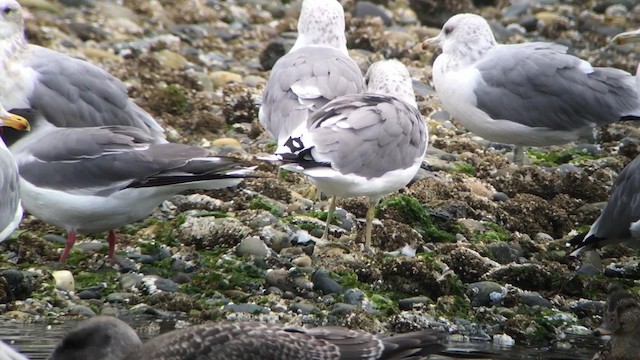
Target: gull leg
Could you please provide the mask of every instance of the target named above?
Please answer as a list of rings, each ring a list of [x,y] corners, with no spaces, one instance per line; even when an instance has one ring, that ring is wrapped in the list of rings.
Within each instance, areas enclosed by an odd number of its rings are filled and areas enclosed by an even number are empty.
[[[109,258],[113,264],[115,261],[115,248],[116,242],[117,240],[116,235],[114,230],[109,230],[107,239],[109,246]]]
[[[325,230],[322,238],[326,240],[328,240],[329,234],[329,227],[333,217],[333,214],[335,210],[336,200],[336,196],[332,196],[327,215],[327,218]]]
[[[76,235],[75,231],[72,231],[68,232],[65,248],[60,258],[59,262],[64,264],[66,260],[72,247],[76,241]]]
[[[369,206],[366,215],[365,239],[364,253],[371,253],[371,245],[372,227],[372,223],[375,211],[375,208],[379,200],[380,199],[370,199]]]
[[[513,156],[513,162],[517,165],[524,165],[524,146],[520,145],[515,145]]]

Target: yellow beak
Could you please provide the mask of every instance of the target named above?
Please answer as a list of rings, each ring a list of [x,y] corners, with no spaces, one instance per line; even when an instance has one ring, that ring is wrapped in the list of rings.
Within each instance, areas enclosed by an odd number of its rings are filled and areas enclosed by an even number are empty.
[[[5,116],[0,116],[0,125],[10,127],[22,131],[30,131],[30,125],[28,121],[24,117],[9,113]]]
[[[635,31],[630,31],[621,33],[612,38],[611,43],[613,44],[622,45],[632,43],[640,42],[640,30],[633,30]]]

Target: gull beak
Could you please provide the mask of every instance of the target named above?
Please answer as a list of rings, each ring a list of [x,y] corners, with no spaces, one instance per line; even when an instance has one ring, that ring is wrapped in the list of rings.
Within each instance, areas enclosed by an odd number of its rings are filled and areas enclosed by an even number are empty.
[[[611,44],[618,45],[623,45],[627,44],[640,42],[640,30],[633,30],[635,31],[630,31],[621,33],[612,38],[611,43]]]
[[[601,325],[595,330],[594,331],[594,335],[599,336],[607,335],[611,335],[613,333],[617,330],[617,325],[615,324],[615,320],[606,314],[604,315],[605,319]]]
[[[442,35],[442,31],[437,37],[429,38],[422,42],[422,49],[425,50],[432,49],[436,49],[440,47],[442,41],[441,37]]]
[[[30,125],[28,121],[24,117],[17,115],[9,113],[4,113],[6,114],[0,115],[0,126],[5,126],[13,128],[17,130],[24,131],[30,131]]]

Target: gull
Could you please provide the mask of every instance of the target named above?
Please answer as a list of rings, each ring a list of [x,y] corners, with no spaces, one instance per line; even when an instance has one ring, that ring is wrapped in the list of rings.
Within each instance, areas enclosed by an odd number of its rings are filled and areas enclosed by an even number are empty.
[[[298,328],[275,324],[252,322],[229,322],[207,323],[173,331],[158,336],[142,344],[135,332],[131,327],[122,321],[108,316],[98,316],[81,322],[79,326],[66,335],[48,359],[53,360],[84,359],[125,360],[181,360],[194,359],[241,360],[245,359],[278,360],[304,360],[321,359],[325,360],[388,359],[416,359],[442,350],[446,347],[441,343],[447,334],[439,331],[427,329],[393,336],[379,337],[366,332],[339,327]]]
[[[622,120],[638,120],[640,116],[640,104],[634,76],[616,68],[593,67],[589,62],[567,54],[567,47],[550,43],[538,42],[505,45],[497,43],[486,20],[475,14],[458,14],[448,20],[437,37],[426,40],[423,44],[423,48],[438,46],[442,47],[442,54],[435,59],[432,76],[435,88],[444,108],[468,130],[490,141],[515,144],[514,162],[522,164],[524,160],[523,146],[547,146],[567,143],[592,135],[595,127]]]
[[[0,194],[2,194],[2,201],[0,201],[0,241],[4,241],[18,226],[22,218],[23,210],[20,202],[18,169],[11,153],[0,137]],[[30,126],[27,120],[20,116],[9,113],[0,105],[0,126],[12,127],[18,130],[29,130]]]
[[[263,96],[259,114],[260,123],[278,143],[277,152],[283,151],[285,141],[291,136],[297,136],[305,128],[307,120],[312,113],[330,101],[342,95],[361,93],[365,90],[361,70],[353,59],[349,57],[346,45],[344,11],[341,4],[336,0],[304,0],[298,22],[298,37],[292,49],[277,61],[271,71]]]
[[[16,108],[35,108],[44,115],[38,121],[45,121],[57,127],[81,127],[115,125],[122,125],[138,127],[152,136],[155,142],[166,142],[162,128],[152,117],[129,98],[124,84],[104,70],[88,62],[39,46],[27,43],[24,33],[24,23],[21,6],[14,0],[0,0],[0,79],[0,103],[8,110]],[[41,131],[40,122],[31,123],[32,133],[21,136],[11,132],[6,133],[4,138],[10,149],[18,139],[35,136]]]
[[[327,221],[323,238],[328,239],[329,226],[335,207],[335,196],[369,196],[369,206],[366,214],[365,251],[370,251],[372,224],[375,206],[383,196],[407,186],[419,169],[427,147],[427,128],[418,110],[412,86],[412,80],[406,67],[396,59],[373,63],[365,76],[367,91],[362,94],[346,95],[333,100],[312,114],[303,133],[297,137],[290,137],[285,144],[288,151],[276,154],[285,162],[284,169],[304,174],[324,193],[333,196],[328,212]]]
[[[153,136],[143,129],[126,126],[112,126],[73,128],[56,128],[39,118],[43,115],[32,109],[13,109],[14,113],[30,120],[40,121],[43,131],[29,137],[14,146],[14,155],[20,174],[20,192],[24,208],[31,214],[45,222],[64,228],[68,233],[66,246],[59,261],[65,261],[76,239],[76,232],[94,233],[108,231],[109,257],[114,259],[116,237],[114,229],[146,217],[160,204],[169,197],[188,189],[217,189],[236,185],[254,169],[240,166],[238,160],[227,157],[212,156],[207,150],[199,147],[169,143],[156,144]]]
[[[592,225],[586,235],[577,235],[566,245],[579,247],[570,254],[575,257],[586,251],[590,251],[608,244],[627,242],[634,242],[637,248],[640,244],[640,155],[626,166],[619,174],[612,187],[609,199],[601,214]]]

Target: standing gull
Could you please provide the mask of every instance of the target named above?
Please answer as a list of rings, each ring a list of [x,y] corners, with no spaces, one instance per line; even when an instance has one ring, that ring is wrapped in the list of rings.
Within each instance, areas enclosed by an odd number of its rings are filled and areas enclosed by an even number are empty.
[[[592,134],[594,127],[622,120],[640,120],[640,105],[634,76],[624,71],[612,68],[592,67],[590,63],[566,53],[567,47],[555,44],[538,42],[522,44],[504,45],[497,43],[486,20],[475,14],[458,14],[448,20],[437,37],[426,40],[422,48],[438,45],[442,47],[442,54],[437,57],[433,67],[433,80],[438,95],[445,109],[468,130],[490,141],[515,144],[514,162],[522,164],[524,157],[523,146],[547,146],[567,143]]]
[[[335,206],[335,196],[369,196],[369,206],[366,216],[365,251],[370,250],[372,223],[375,206],[383,196],[406,186],[417,173],[427,148],[427,128],[418,110],[410,76],[406,67],[396,59],[372,64],[365,77],[367,92],[363,94],[345,95],[330,102],[321,108],[309,118],[306,130],[298,137],[290,137],[285,144],[288,151],[278,154],[286,164],[283,168],[307,175],[322,192],[334,196],[329,209],[324,238],[328,237],[329,226]]]
[[[445,349],[441,342],[447,334],[434,330],[425,330],[385,337],[378,337],[369,333],[339,327],[297,328],[274,324],[251,322],[233,322],[208,323],[169,332],[152,339],[142,345],[134,330],[125,323],[115,318],[106,316],[98,316],[82,322],[74,331],[68,333],[51,355],[48,360],[96,359],[113,360],[181,360],[194,359],[241,360],[245,359],[278,360],[304,360],[321,359],[325,360],[390,359],[416,359]]]
[[[152,210],[169,197],[188,189],[215,189],[237,185],[253,169],[239,166],[238,161],[232,158],[212,156],[207,150],[197,147],[171,143],[155,144],[153,136],[144,130],[134,127],[116,126],[74,128],[57,128],[50,125],[42,125],[45,130],[16,144],[14,154],[20,177],[20,191],[24,208],[39,219],[63,228],[68,232],[67,243],[60,260],[64,262],[75,241],[76,232],[96,233],[108,230],[109,256],[113,261],[116,238],[113,229],[141,219],[150,214]],[[34,110],[14,109],[14,113],[36,121],[41,115]]]
[[[12,155],[0,137],[0,192],[2,199],[0,202],[0,241],[6,240],[17,227],[22,218],[23,212],[20,202],[18,169]],[[29,130],[29,123],[23,117],[8,113],[0,104],[0,126],[12,127],[18,130]]]
[[[610,198],[601,214],[592,225],[587,234],[574,237],[568,245],[579,247],[571,255],[576,256],[582,253],[608,244],[630,241],[636,242],[636,247],[640,246],[640,156],[638,156],[621,171],[612,186]]]
[[[58,127],[79,127],[113,125],[122,125],[138,127],[151,135],[156,142],[165,142],[163,130],[151,116],[132,101],[128,96],[126,87],[123,83],[102,69],[88,62],[36,45],[28,44],[24,35],[24,25],[21,6],[14,0],[0,0],[0,88],[0,102],[6,109],[23,108],[35,108],[44,115],[39,121],[46,121]],[[10,148],[19,137],[9,132],[4,139]],[[34,136],[40,131],[40,122],[31,123],[32,132],[23,138]]]
[[[365,90],[362,74],[357,64],[349,57],[346,45],[344,11],[341,4],[336,0],[304,0],[298,22],[298,37],[290,52],[277,61],[271,71],[269,79],[263,94],[262,104],[259,114],[260,123],[278,143],[277,152],[282,151],[286,140],[291,136],[297,136],[303,130],[310,115],[331,100],[342,95],[361,93]]]

